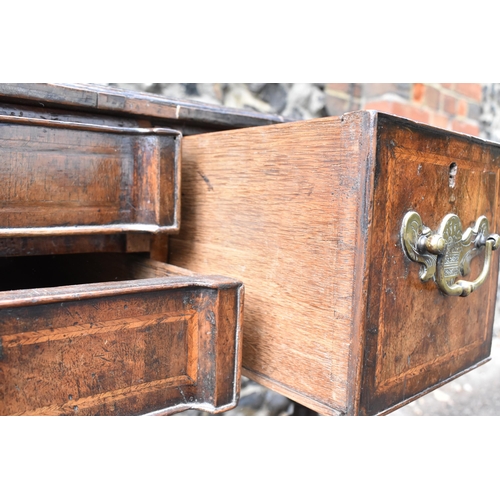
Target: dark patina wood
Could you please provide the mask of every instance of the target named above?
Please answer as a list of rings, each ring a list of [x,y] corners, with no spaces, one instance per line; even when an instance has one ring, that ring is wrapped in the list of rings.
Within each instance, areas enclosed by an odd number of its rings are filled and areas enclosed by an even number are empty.
[[[0,116],[0,236],[61,235],[131,232],[172,232],[178,230],[180,135],[176,130],[154,128],[130,128],[6,116]]]
[[[243,362],[246,375],[300,403],[324,415],[384,414],[488,360],[498,269],[496,254],[488,281],[468,298],[444,297],[432,282],[422,283],[418,277],[419,266],[404,256],[400,240],[401,220],[410,209],[418,211],[427,225],[435,229],[446,213],[457,213],[466,228],[481,215],[487,216],[493,231],[498,231],[499,145],[378,113],[362,112],[329,119],[261,127],[286,121],[279,117],[92,85],[28,84],[0,84],[0,114],[6,127],[24,119],[57,135],[67,121],[78,125],[84,143],[93,126],[121,129],[120,138],[127,129],[173,128],[186,136],[182,157],[183,183],[181,233],[168,241],[166,232],[151,236],[137,226],[129,233],[99,234],[92,223],[93,234],[40,232],[38,222],[44,211],[31,210],[35,233],[22,233],[9,211],[0,245],[1,256],[119,252],[124,255],[39,257],[32,260],[0,258],[4,289],[0,293],[0,338],[1,407],[5,413],[42,414],[135,414],[176,411],[193,407],[218,411],[234,406],[239,374],[238,345],[241,322],[233,317],[242,300],[228,280],[207,281],[186,271],[163,266],[169,249],[171,262],[204,273],[230,275],[245,283],[247,292]],[[23,202],[41,193],[27,182],[41,174],[25,172],[17,186],[4,176],[2,200]],[[131,224],[119,208],[116,217],[95,211],[98,224]],[[132,189],[132,205],[150,221],[160,214],[140,201]],[[159,180],[153,175],[138,176],[145,195]],[[96,179],[97,189],[109,189],[116,176]],[[471,278],[478,276],[483,263],[480,256],[472,262]],[[63,197],[80,190],[81,183],[67,191],[55,189]],[[78,152],[82,142],[61,140]],[[453,187],[449,180],[452,165],[458,165]],[[195,324],[207,334],[193,335]],[[137,162],[135,153],[126,155],[127,161]],[[212,343],[215,317],[217,341]],[[192,310],[198,311],[197,323],[192,320]],[[60,175],[56,165],[52,179]]]
[[[106,114],[116,116],[129,116],[137,119],[146,117],[156,123],[160,119],[162,126],[174,126],[186,135],[211,130],[221,130],[273,124],[287,121],[283,117],[271,114],[266,114],[249,110],[235,109],[193,101],[170,99],[162,96],[115,88],[94,84],[0,84],[0,97],[3,101],[15,103],[28,104],[37,108],[58,108],[91,112],[93,115]]]
[[[115,415],[168,414],[192,408],[218,413],[236,406],[239,392],[243,287],[239,282],[216,276],[202,276],[136,255],[117,254],[89,255],[0,258],[3,279],[0,297],[0,415]]]
[[[196,102],[183,101],[150,94],[128,91],[95,84],[0,84],[0,116],[38,120],[58,121],[119,128],[141,128],[170,127],[184,134],[197,134],[215,130],[257,126],[265,124],[284,122],[285,118],[274,115],[267,115],[247,110],[238,110]],[[61,253],[133,251],[138,240],[136,236],[114,235],[94,233],[86,236],[66,234],[63,238],[52,233],[43,237],[38,230],[36,237],[26,236],[10,240],[0,237],[0,255],[32,255]],[[166,261],[167,238],[159,233],[148,238],[142,237],[141,246],[135,251],[151,251],[152,258]]]
[[[339,117],[187,137],[183,145],[182,222],[180,234],[169,239],[170,262],[200,272],[218,272],[244,281],[246,288],[243,374],[323,414],[381,414],[402,405],[489,359],[498,267],[498,254],[486,283],[467,298],[443,296],[433,282],[422,283],[418,277],[419,265],[407,259],[400,242],[401,223],[407,211],[418,210],[427,225],[436,227],[447,213],[457,213],[466,227],[483,214],[489,219],[492,232],[499,231],[499,145],[375,112],[357,112]],[[471,279],[477,277],[482,267],[482,256],[472,260]],[[450,165],[459,165],[454,187],[450,187]]]
[[[369,265],[366,289],[367,297],[367,311],[363,328],[366,333],[360,408],[365,413],[379,413],[397,407],[398,403],[412,399],[488,359],[491,346],[499,256],[494,254],[493,264],[488,281],[467,297],[450,297],[439,293],[434,282],[421,283],[418,274],[419,265],[409,260],[402,252],[397,227],[409,209],[417,211],[429,227],[436,228],[446,214],[453,213],[459,216],[465,229],[483,214],[488,218],[493,233],[500,230],[499,216],[500,182],[500,146],[467,136],[425,126],[394,117],[379,114],[377,126],[377,148],[371,226],[367,239]],[[469,280],[478,277],[483,265],[483,255],[472,260]],[[457,167],[453,183],[449,182],[454,163]]]

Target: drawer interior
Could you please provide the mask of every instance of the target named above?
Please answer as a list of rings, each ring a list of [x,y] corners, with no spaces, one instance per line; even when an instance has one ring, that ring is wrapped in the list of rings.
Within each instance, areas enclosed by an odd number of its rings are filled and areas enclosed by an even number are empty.
[[[0,258],[0,273],[2,277],[0,281],[0,291],[8,291],[25,289],[44,288],[72,285],[154,278],[173,275],[192,275],[192,272],[149,259],[147,254],[131,254],[111,253],[109,254],[86,254],[6,257]]]

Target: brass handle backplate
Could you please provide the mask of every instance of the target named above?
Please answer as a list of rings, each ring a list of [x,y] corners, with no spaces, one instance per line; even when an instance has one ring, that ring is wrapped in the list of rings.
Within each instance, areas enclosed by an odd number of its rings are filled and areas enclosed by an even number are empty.
[[[420,279],[425,282],[433,278],[440,290],[447,295],[456,296],[468,296],[486,280],[491,265],[492,251],[497,249],[500,245],[500,236],[496,234],[489,234],[489,222],[485,216],[479,217],[474,225],[462,232],[462,225],[459,217],[453,214],[446,215],[435,232],[424,225],[418,212],[412,211],[406,214],[403,220],[401,232],[402,244],[405,253],[411,260],[422,264],[420,271]],[[456,278],[468,275],[470,271],[470,262],[485,246],[485,254],[483,270],[474,281],[468,281]]]

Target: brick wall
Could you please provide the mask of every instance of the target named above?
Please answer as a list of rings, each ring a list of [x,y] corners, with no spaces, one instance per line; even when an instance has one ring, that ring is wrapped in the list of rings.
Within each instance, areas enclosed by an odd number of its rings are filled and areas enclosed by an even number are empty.
[[[372,109],[394,114],[443,128],[478,136],[480,132],[481,104],[482,100],[482,87],[480,83],[327,83],[325,87],[326,110],[328,115],[339,115],[345,112],[361,109]]]

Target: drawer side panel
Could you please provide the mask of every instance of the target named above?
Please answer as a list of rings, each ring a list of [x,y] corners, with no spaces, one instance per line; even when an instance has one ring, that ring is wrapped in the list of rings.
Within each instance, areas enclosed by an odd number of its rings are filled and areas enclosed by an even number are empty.
[[[237,278],[245,283],[245,325],[243,335],[243,374],[323,413],[345,412],[350,397],[349,372],[353,355],[351,348],[354,325],[354,288],[361,200],[364,193],[364,174],[361,170],[363,144],[361,131],[366,124],[367,112],[341,117],[187,137],[183,140],[182,173],[182,224],[180,234],[170,238],[169,257],[171,263],[200,272],[220,273]]]

